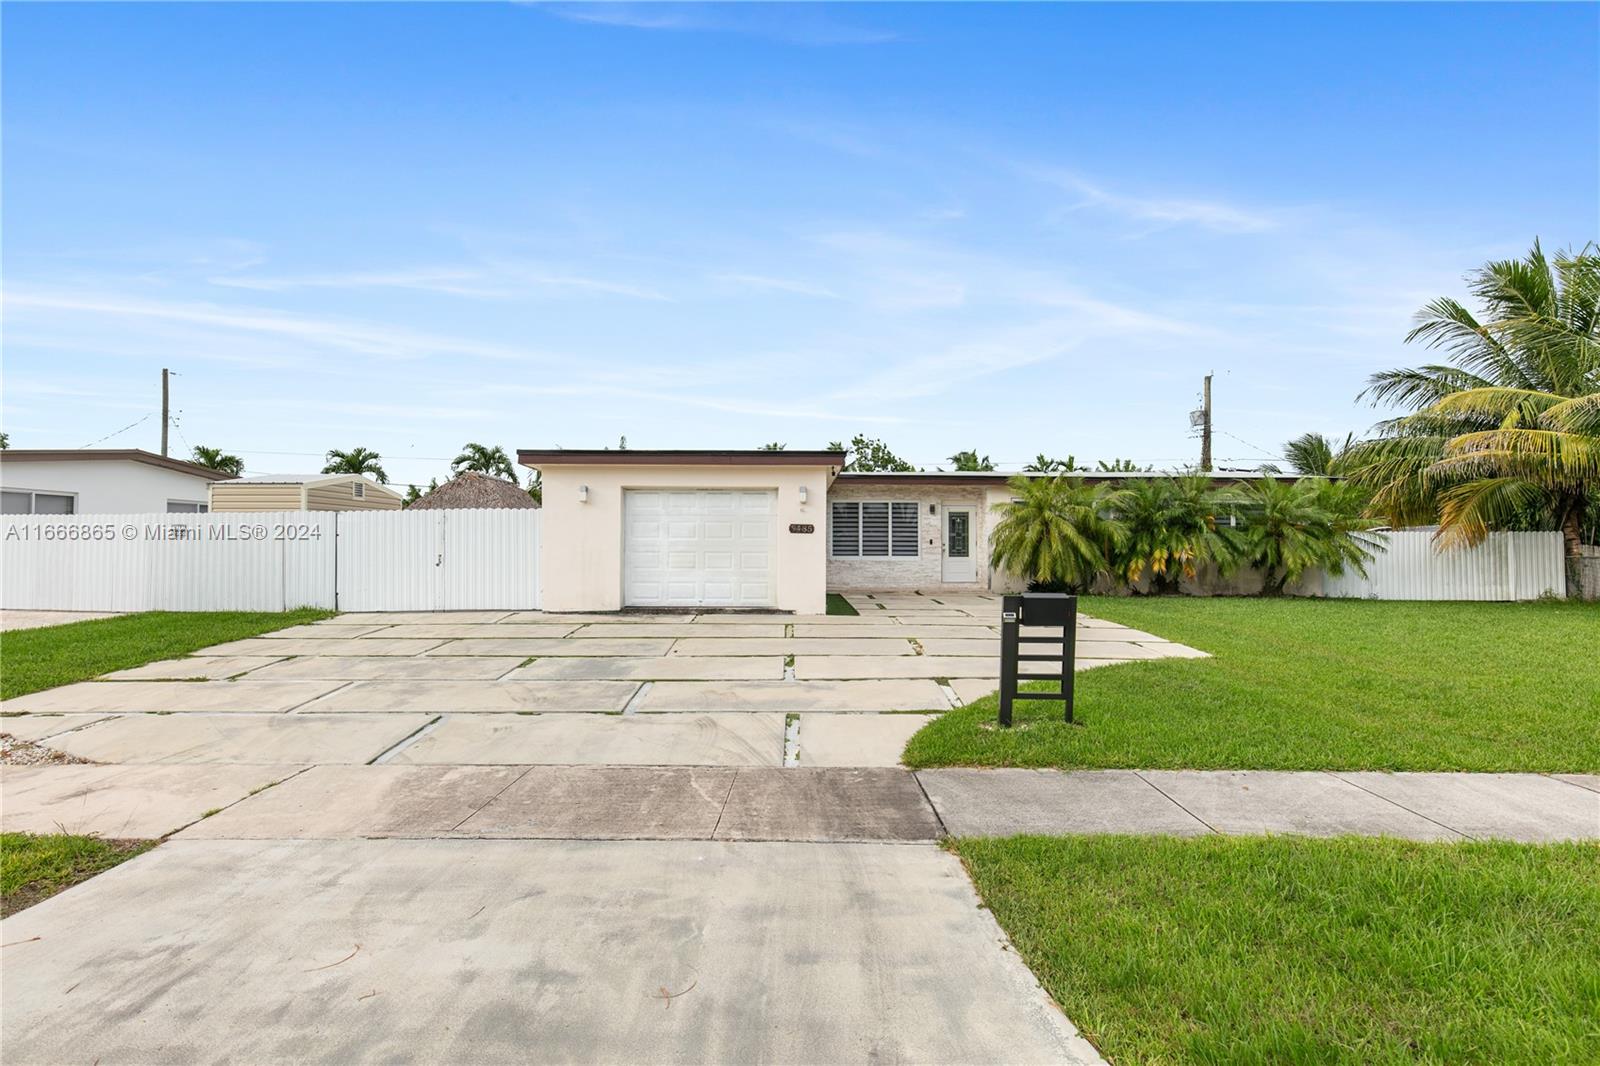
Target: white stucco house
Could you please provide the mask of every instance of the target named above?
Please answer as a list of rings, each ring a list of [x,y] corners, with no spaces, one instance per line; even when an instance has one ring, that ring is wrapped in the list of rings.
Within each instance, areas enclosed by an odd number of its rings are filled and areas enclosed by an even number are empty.
[[[0,449],[0,514],[143,514],[205,512],[209,509],[210,484],[231,476],[193,463],[135,449]]]
[[[994,506],[1010,498],[1006,472],[842,473],[846,455],[837,451],[758,451],[521,450],[518,461],[542,472],[544,515],[539,540],[541,604],[548,611],[610,611],[631,607],[700,607],[765,608],[808,615],[825,612],[827,591],[891,589],[1016,591],[1021,581],[988,567]],[[1145,475],[1088,475],[1088,480]]]

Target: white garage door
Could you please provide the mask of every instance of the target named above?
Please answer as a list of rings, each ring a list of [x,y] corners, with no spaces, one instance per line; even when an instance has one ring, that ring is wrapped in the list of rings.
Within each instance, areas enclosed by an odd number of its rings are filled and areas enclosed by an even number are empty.
[[[625,492],[624,603],[629,606],[775,606],[773,565],[776,491],[694,490],[629,490]]]

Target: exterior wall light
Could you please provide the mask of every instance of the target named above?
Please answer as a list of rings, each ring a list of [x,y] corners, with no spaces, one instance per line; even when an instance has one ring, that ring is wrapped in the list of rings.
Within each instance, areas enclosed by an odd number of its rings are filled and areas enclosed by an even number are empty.
[[[808,486],[801,485],[798,489],[798,497],[799,501],[802,505],[806,504],[808,497]]]
[[[580,503],[585,503],[588,501],[589,493],[589,489],[587,485],[580,485],[578,489],[578,498]]]

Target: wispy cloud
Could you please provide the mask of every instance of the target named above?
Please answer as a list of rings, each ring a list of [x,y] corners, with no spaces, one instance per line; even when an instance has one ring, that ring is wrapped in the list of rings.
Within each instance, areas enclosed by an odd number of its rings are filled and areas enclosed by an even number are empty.
[[[837,299],[840,294],[830,289],[816,284],[778,277],[744,273],[725,273],[713,275],[713,280],[752,289],[789,293],[820,298]]]
[[[127,320],[147,320],[208,328],[249,337],[265,336],[318,348],[346,351],[384,359],[415,360],[443,354],[501,360],[546,360],[550,357],[527,349],[356,320],[309,316],[267,309],[200,303],[167,302],[114,294],[96,294],[8,288],[3,295],[6,307],[25,316],[31,312],[65,312],[76,318],[88,315]]]
[[[622,296],[639,300],[667,301],[671,298],[656,288],[523,264],[503,263],[474,267],[429,268],[318,273],[281,276],[221,275],[209,278],[210,283],[226,287],[269,292],[283,292],[312,289],[354,290],[377,289],[398,289],[485,299],[505,299],[525,297],[533,290],[554,290],[558,292]]]
[[[1153,230],[1182,226],[1194,226],[1214,232],[1235,234],[1260,232],[1276,228],[1281,221],[1274,213],[1240,206],[1223,201],[1169,196],[1134,195],[1113,191],[1075,174],[1062,171],[1025,168],[1034,176],[1079,197],[1070,207],[1075,210],[1093,209],[1107,211],[1147,225]]]
[[[587,3],[583,4],[544,4],[535,6],[556,17],[569,21],[649,31],[690,31],[732,33],[765,38],[800,45],[870,45],[898,40],[897,33],[840,22],[819,5],[735,4],[669,4]]]

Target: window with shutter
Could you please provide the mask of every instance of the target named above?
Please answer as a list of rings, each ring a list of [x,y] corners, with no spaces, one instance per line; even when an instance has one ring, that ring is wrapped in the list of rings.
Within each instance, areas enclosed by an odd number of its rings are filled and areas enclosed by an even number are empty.
[[[916,557],[919,553],[919,505],[915,503],[897,502],[891,504],[892,522],[892,554],[897,557]]]
[[[857,557],[860,553],[860,505],[855,502],[847,502],[835,501],[831,508],[831,542],[832,554],[837,557]]]
[[[885,557],[889,555],[889,505],[885,502],[863,502],[861,506],[861,556],[866,557]]]

